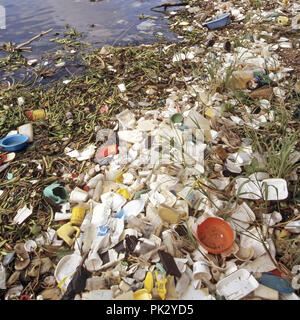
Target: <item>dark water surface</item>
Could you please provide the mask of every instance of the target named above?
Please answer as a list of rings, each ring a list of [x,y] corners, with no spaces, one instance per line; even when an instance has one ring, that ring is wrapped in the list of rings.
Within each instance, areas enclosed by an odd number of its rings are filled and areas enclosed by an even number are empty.
[[[18,44],[26,41],[43,31],[53,28],[53,32],[33,42],[31,45],[34,52],[44,50],[53,45],[48,40],[52,38],[54,33],[64,33],[66,24],[84,34],[84,41],[91,43],[98,47],[108,44],[119,45],[131,44],[135,45],[143,43],[152,43],[157,41],[156,35],[162,35],[169,41],[173,41],[177,40],[177,36],[168,30],[166,14],[154,12],[150,9],[156,6],[169,1],[163,0],[107,0],[91,2],[90,0],[0,0],[0,4],[5,8],[6,14],[6,29],[0,29],[0,42],[7,42],[11,41]],[[154,17],[157,19],[138,19],[141,14]]]

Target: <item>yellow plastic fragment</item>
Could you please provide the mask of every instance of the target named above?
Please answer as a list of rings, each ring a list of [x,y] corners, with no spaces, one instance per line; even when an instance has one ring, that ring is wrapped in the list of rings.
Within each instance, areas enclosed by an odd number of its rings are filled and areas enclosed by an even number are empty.
[[[133,297],[134,295],[134,300],[152,300],[152,295],[145,289],[141,289],[139,290],[135,292],[134,291]]]
[[[179,212],[173,209],[162,204],[161,203],[158,207],[158,213],[162,220],[172,224],[178,223],[183,216],[184,214],[183,212]]]
[[[71,247],[72,247],[78,237],[80,233],[80,229],[76,226],[73,226],[70,221],[59,228],[56,232],[57,232],[57,236],[61,238],[63,240]]]
[[[158,295],[160,296],[162,300],[165,300],[166,295],[167,291],[166,288],[166,284],[168,280],[165,276],[166,275],[160,274],[158,276],[158,273],[156,269],[155,272],[156,278],[157,280],[155,284]]]
[[[208,108],[205,112],[205,115],[211,118],[213,118],[215,116],[213,110],[213,108],[212,107]]]
[[[178,24],[181,26],[188,26],[190,23],[186,21],[183,21]]]
[[[279,16],[278,18],[277,16],[277,23],[283,26],[287,25],[289,23],[289,19],[287,17],[283,16]]]
[[[277,238],[279,240],[283,240],[281,239],[288,238],[290,236],[290,232],[286,230],[283,229],[280,233]]]
[[[154,285],[154,281],[152,272],[148,271],[145,278],[144,282],[144,286],[146,290],[147,290],[150,294],[152,290]]]
[[[130,194],[127,189],[123,188],[121,188],[119,189],[115,192],[121,195],[126,199],[128,199],[126,200],[130,199]]]
[[[122,184],[123,182],[123,174],[129,169],[126,169],[124,170],[118,175],[117,176],[115,179],[115,183]]]

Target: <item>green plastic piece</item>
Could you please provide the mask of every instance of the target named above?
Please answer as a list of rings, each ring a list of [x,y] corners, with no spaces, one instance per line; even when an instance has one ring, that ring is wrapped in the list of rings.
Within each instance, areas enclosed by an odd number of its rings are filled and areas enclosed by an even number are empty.
[[[151,191],[151,189],[144,189],[146,190],[142,190],[135,193],[134,200],[135,200],[139,199],[141,195],[147,193]]]
[[[162,265],[163,264],[157,263],[156,262],[156,267],[159,272],[160,273],[162,274],[166,274],[166,271]]]
[[[49,198],[55,202],[57,204],[68,202],[69,196],[65,189],[59,184],[54,183],[45,188],[43,192],[44,196]]]

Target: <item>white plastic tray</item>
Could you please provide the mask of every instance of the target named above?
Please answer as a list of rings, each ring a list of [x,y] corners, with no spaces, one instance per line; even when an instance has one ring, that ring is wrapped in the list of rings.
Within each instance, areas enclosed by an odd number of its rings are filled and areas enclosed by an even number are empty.
[[[224,296],[226,300],[238,300],[244,297],[256,289],[260,285],[256,280],[247,270],[243,269],[239,269],[239,270],[232,273],[227,277],[218,282],[216,286],[217,292],[219,295]]]

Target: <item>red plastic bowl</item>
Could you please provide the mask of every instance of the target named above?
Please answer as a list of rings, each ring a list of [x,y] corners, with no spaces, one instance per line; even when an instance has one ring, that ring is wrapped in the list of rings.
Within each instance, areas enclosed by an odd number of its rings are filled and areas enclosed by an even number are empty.
[[[204,248],[210,253],[219,254],[231,247],[234,241],[234,234],[233,230],[229,224],[222,219],[213,217],[208,217],[203,223],[199,224],[197,228],[197,232],[198,240],[203,248]]]

